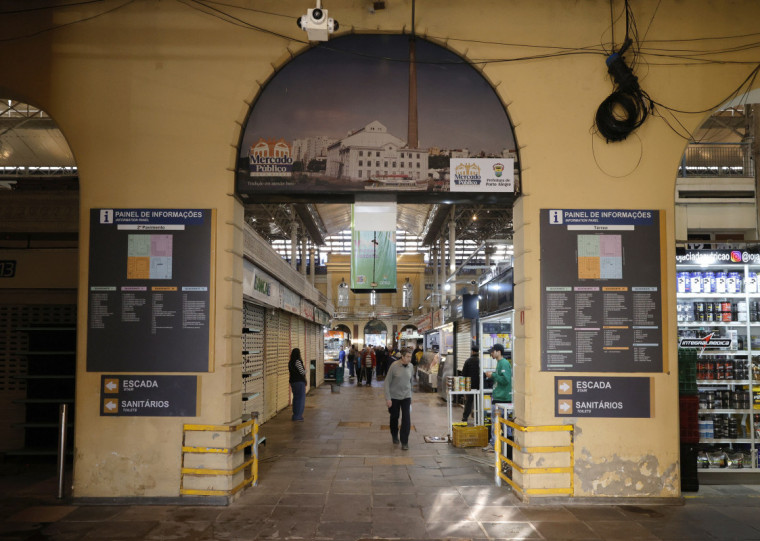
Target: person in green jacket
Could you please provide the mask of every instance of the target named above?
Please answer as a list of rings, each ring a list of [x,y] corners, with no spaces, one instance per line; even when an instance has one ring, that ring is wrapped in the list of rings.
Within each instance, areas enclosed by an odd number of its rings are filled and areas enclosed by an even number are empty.
[[[495,429],[496,409],[496,403],[512,403],[512,368],[509,360],[503,356],[505,349],[503,345],[496,343],[490,350],[491,356],[497,363],[495,371],[486,373],[489,379],[493,381],[494,385],[492,393],[491,408],[492,429],[491,436],[488,446],[483,449],[486,451],[492,451],[494,447],[495,439],[494,433]],[[511,459],[511,446],[507,446],[507,457]]]

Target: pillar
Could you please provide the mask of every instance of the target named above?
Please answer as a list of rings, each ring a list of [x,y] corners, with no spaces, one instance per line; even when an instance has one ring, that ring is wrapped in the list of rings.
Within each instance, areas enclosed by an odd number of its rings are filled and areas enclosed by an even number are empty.
[[[307,265],[307,247],[308,237],[304,236],[301,242],[301,265],[300,270],[302,275],[306,277]]]
[[[431,252],[431,263],[433,274],[434,285],[431,293],[430,304],[431,308],[435,306],[436,300],[438,298],[440,285],[439,280],[438,263],[439,265],[438,256],[438,249],[433,245]]]
[[[448,276],[452,278],[450,283],[451,285],[448,296],[451,301],[456,297],[456,277],[452,275],[456,272],[456,222],[454,218],[455,214],[455,206],[452,206],[452,218],[449,224],[449,269]]]
[[[316,265],[315,258],[315,254],[316,252],[313,244],[310,250],[310,282],[313,287],[315,284]]]
[[[439,293],[437,300],[437,307],[440,307],[443,303],[443,297],[445,293],[445,257],[446,253],[445,248],[445,242],[442,235],[439,239],[439,264],[438,268],[440,289],[438,293]]]
[[[292,268],[296,270],[297,245],[297,240],[298,226],[295,222],[291,224],[291,252],[290,263]]]

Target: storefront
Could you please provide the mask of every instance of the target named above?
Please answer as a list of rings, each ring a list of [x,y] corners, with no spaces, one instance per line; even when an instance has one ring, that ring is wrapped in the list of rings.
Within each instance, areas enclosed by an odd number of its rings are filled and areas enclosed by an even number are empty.
[[[678,250],[676,256],[679,383],[682,461],[682,479],[685,484],[696,482],[697,472],[700,483],[732,482],[738,473],[759,473],[758,451],[760,444],[760,289],[758,283],[760,256],[756,246],[738,250]]]
[[[481,406],[480,411],[484,412],[484,418],[479,421],[484,421],[490,414],[492,388],[485,375],[496,368],[496,363],[488,351],[497,343],[504,346],[504,357],[510,360],[514,372],[514,360],[512,352],[514,309],[513,282],[513,269],[510,268],[492,280],[482,286],[480,290],[480,311],[481,315],[478,321],[478,332],[481,358],[480,367],[480,393],[479,398]]]
[[[324,382],[324,343],[323,326],[329,324],[329,315],[286,287],[272,276],[262,270],[249,260],[244,260],[243,294],[242,373],[242,388],[243,414],[247,416],[258,415],[259,422],[265,422],[290,404],[290,392],[288,366],[291,350],[299,348],[305,365],[315,368],[316,377],[315,386]]]

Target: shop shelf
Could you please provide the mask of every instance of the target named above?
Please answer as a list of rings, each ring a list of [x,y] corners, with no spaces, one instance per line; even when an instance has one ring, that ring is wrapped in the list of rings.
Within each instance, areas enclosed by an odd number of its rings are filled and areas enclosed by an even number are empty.
[[[705,327],[747,327],[747,322],[734,321],[730,322],[708,322],[681,322],[677,325],[680,327],[696,328]]]
[[[678,293],[678,298],[695,299],[701,298],[718,299],[743,299],[749,296],[745,293]]]
[[[700,439],[700,443],[709,443],[713,444],[720,443],[753,443],[754,440],[750,438],[744,438],[730,439],[726,438],[718,439],[708,438]]]
[[[748,385],[753,384],[748,380],[697,380],[697,386],[708,386],[731,385]]]
[[[698,412],[700,415],[707,414],[750,414],[755,412],[751,409],[699,409]]]

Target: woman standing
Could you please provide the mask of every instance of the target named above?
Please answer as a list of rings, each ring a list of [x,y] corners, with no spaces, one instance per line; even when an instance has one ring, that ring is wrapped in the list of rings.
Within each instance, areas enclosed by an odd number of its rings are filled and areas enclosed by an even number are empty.
[[[294,348],[291,353],[288,367],[289,369],[289,380],[293,394],[292,403],[293,412],[292,421],[304,421],[303,415],[305,404],[306,372],[299,348]]]

